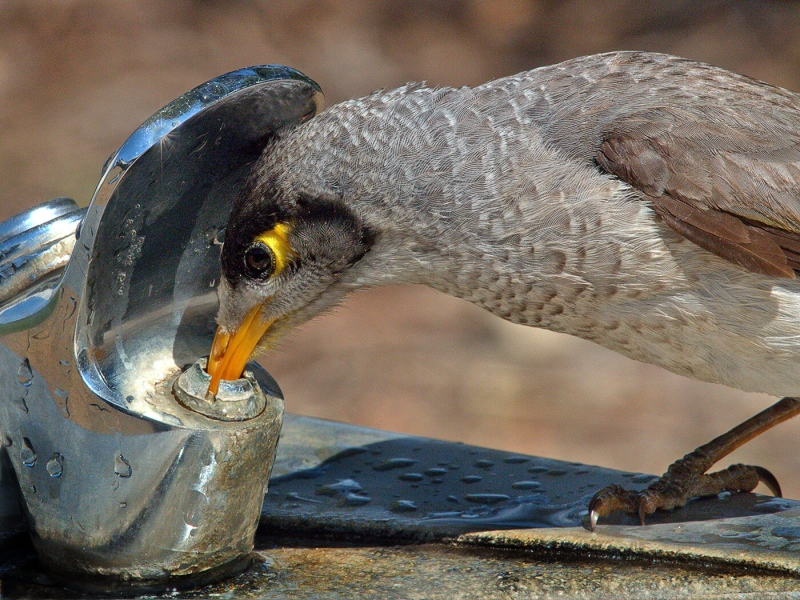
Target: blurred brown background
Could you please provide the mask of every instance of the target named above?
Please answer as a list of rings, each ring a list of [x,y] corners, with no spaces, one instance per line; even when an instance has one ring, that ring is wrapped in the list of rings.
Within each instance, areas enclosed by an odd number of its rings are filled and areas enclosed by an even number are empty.
[[[279,63],[297,67],[322,85],[329,104],[411,80],[426,80],[433,85],[470,85],[576,56],[617,49],[642,49],[677,54],[708,62],[800,91],[800,4],[786,1],[500,0],[423,0],[261,1],[5,0],[0,3],[0,219],[54,196],[67,195],[87,204],[104,161],[145,118],[184,91],[223,72],[254,64]],[[770,398],[695,382],[620,357],[582,340],[508,324],[468,304],[419,288],[388,288],[358,295],[335,314],[321,318],[290,338],[281,351],[262,359],[283,387],[290,411],[370,426],[630,470],[660,473],[669,462],[768,405]],[[732,459],[762,464],[775,472],[789,496],[800,497],[800,422],[799,418],[745,446]]]

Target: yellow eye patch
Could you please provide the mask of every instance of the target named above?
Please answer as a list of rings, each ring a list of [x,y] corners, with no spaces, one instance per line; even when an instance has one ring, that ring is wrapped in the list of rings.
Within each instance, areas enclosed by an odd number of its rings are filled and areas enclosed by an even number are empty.
[[[255,237],[253,241],[262,243],[271,249],[275,257],[275,270],[273,275],[279,274],[296,254],[292,248],[288,240],[288,235],[291,231],[291,225],[287,223],[278,223],[274,228]]]

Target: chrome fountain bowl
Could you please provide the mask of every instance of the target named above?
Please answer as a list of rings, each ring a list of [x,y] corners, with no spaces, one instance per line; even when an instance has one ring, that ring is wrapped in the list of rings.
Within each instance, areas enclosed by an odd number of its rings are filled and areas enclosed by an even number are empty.
[[[319,86],[295,70],[276,66],[260,66],[229,73],[197,87],[153,115],[109,158],[88,210],[65,198],[48,202],[0,224],[0,422],[2,429],[0,463],[12,465],[40,563],[71,584],[102,591],[144,591],[205,582],[237,572],[249,564],[257,524],[273,461],[283,415],[282,393],[272,377],[256,364],[250,364],[245,380],[226,384],[217,398],[207,398],[196,389],[204,373],[200,359],[209,352],[214,334],[220,249],[230,207],[250,168],[276,130],[315,116],[322,102]]]

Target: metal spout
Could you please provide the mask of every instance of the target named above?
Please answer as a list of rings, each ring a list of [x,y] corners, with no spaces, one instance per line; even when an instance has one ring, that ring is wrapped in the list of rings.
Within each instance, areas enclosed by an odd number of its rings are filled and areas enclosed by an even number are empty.
[[[240,421],[257,417],[266,407],[266,398],[251,370],[245,370],[243,377],[237,380],[221,382],[217,394],[211,394],[209,390],[211,377],[206,371],[207,359],[201,358],[174,380],[173,390],[178,400],[187,408],[211,418],[226,421]]]
[[[16,474],[32,536],[41,563],[72,584],[93,589],[147,591],[176,585],[201,583],[239,571],[248,564],[282,421],[283,403],[279,386],[260,366],[251,364],[245,381],[229,383],[217,398],[205,398],[201,357],[209,351],[215,327],[221,240],[230,206],[252,164],[276,130],[314,116],[320,105],[320,87],[298,72],[282,67],[266,66],[235,71],[197,87],[155,114],[109,159],[89,208],[81,211],[72,201],[60,198],[0,224],[0,417],[4,451]]]

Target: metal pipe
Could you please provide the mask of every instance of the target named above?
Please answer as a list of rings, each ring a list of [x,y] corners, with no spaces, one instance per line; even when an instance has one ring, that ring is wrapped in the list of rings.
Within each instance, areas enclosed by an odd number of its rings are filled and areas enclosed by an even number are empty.
[[[144,123],[108,161],[88,211],[63,198],[35,208],[0,225],[0,413],[3,446],[17,476],[32,538],[42,563],[73,585],[105,590],[147,590],[206,581],[233,573],[247,565],[282,421],[283,399],[276,382],[256,364],[250,366],[248,378],[212,399],[200,398],[197,360],[207,353],[214,334],[221,239],[230,205],[252,163],[276,130],[314,116],[320,106],[320,87],[300,73],[283,67],[266,66],[240,70],[217,78],[181,96]]]

